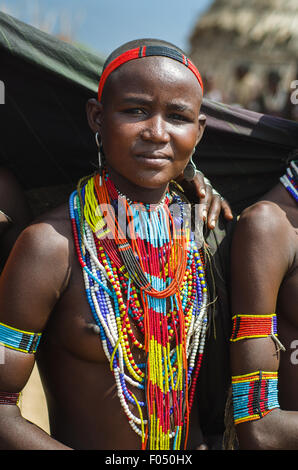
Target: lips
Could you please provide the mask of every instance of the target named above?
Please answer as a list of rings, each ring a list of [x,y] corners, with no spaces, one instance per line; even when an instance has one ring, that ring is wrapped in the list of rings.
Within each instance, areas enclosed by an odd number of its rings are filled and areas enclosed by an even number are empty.
[[[144,168],[151,169],[149,170],[159,171],[163,169],[164,167],[168,166],[172,160],[173,159],[168,156],[164,154],[158,153],[147,153],[143,154],[138,154],[135,159],[137,163],[141,165]]]
[[[151,160],[172,160],[172,157],[169,156],[163,153],[157,152],[150,153],[146,152],[138,153],[135,158],[139,158]]]

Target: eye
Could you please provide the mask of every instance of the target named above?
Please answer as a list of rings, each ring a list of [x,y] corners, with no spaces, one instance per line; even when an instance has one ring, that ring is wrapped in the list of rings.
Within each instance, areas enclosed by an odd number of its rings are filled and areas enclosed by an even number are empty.
[[[176,113],[171,113],[169,116],[170,119],[174,121],[185,122],[191,122],[194,120],[188,116],[184,114]]]
[[[137,115],[141,115],[145,114],[145,110],[141,108],[137,108],[136,107],[132,108],[127,108],[123,111],[127,114]]]

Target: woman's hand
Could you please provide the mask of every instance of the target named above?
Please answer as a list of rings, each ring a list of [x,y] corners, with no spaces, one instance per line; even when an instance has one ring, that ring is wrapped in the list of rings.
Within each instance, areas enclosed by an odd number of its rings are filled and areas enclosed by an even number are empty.
[[[221,212],[221,210],[226,220],[233,220],[233,214],[228,202],[213,188],[211,182],[205,177],[203,173],[197,170],[192,181],[186,181],[182,175],[176,180],[183,188],[189,200],[194,203],[196,202],[200,204],[200,213],[204,221],[206,221],[209,229],[214,229],[215,226]]]

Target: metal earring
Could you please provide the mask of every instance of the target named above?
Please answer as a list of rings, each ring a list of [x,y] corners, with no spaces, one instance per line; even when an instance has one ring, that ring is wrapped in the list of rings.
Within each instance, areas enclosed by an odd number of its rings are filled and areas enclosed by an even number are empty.
[[[98,169],[99,175],[100,187],[102,184],[102,179],[101,175],[102,165],[102,160],[103,160],[101,152],[101,143],[100,138],[98,132],[96,132],[95,137],[95,139],[98,151]]]
[[[192,153],[189,161],[183,172],[183,176],[186,181],[192,181],[194,178],[197,170],[195,164],[192,159],[193,156],[195,152],[195,148]]]
[[[100,141],[98,132],[96,132],[95,137],[96,142],[98,150],[98,162],[99,170],[101,169],[102,163],[101,148],[100,150],[101,143]]]

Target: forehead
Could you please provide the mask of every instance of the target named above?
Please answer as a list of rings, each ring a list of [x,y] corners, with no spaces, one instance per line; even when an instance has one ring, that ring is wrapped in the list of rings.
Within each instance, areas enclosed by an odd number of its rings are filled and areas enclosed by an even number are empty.
[[[178,97],[180,93],[184,98],[191,97],[195,101],[201,102],[202,98],[202,90],[196,77],[191,70],[181,63],[168,57],[151,56],[138,59],[127,62],[111,73],[105,85],[104,93],[109,95],[109,100],[117,94],[122,94],[126,92],[141,92],[153,94],[163,93],[167,91]]]

